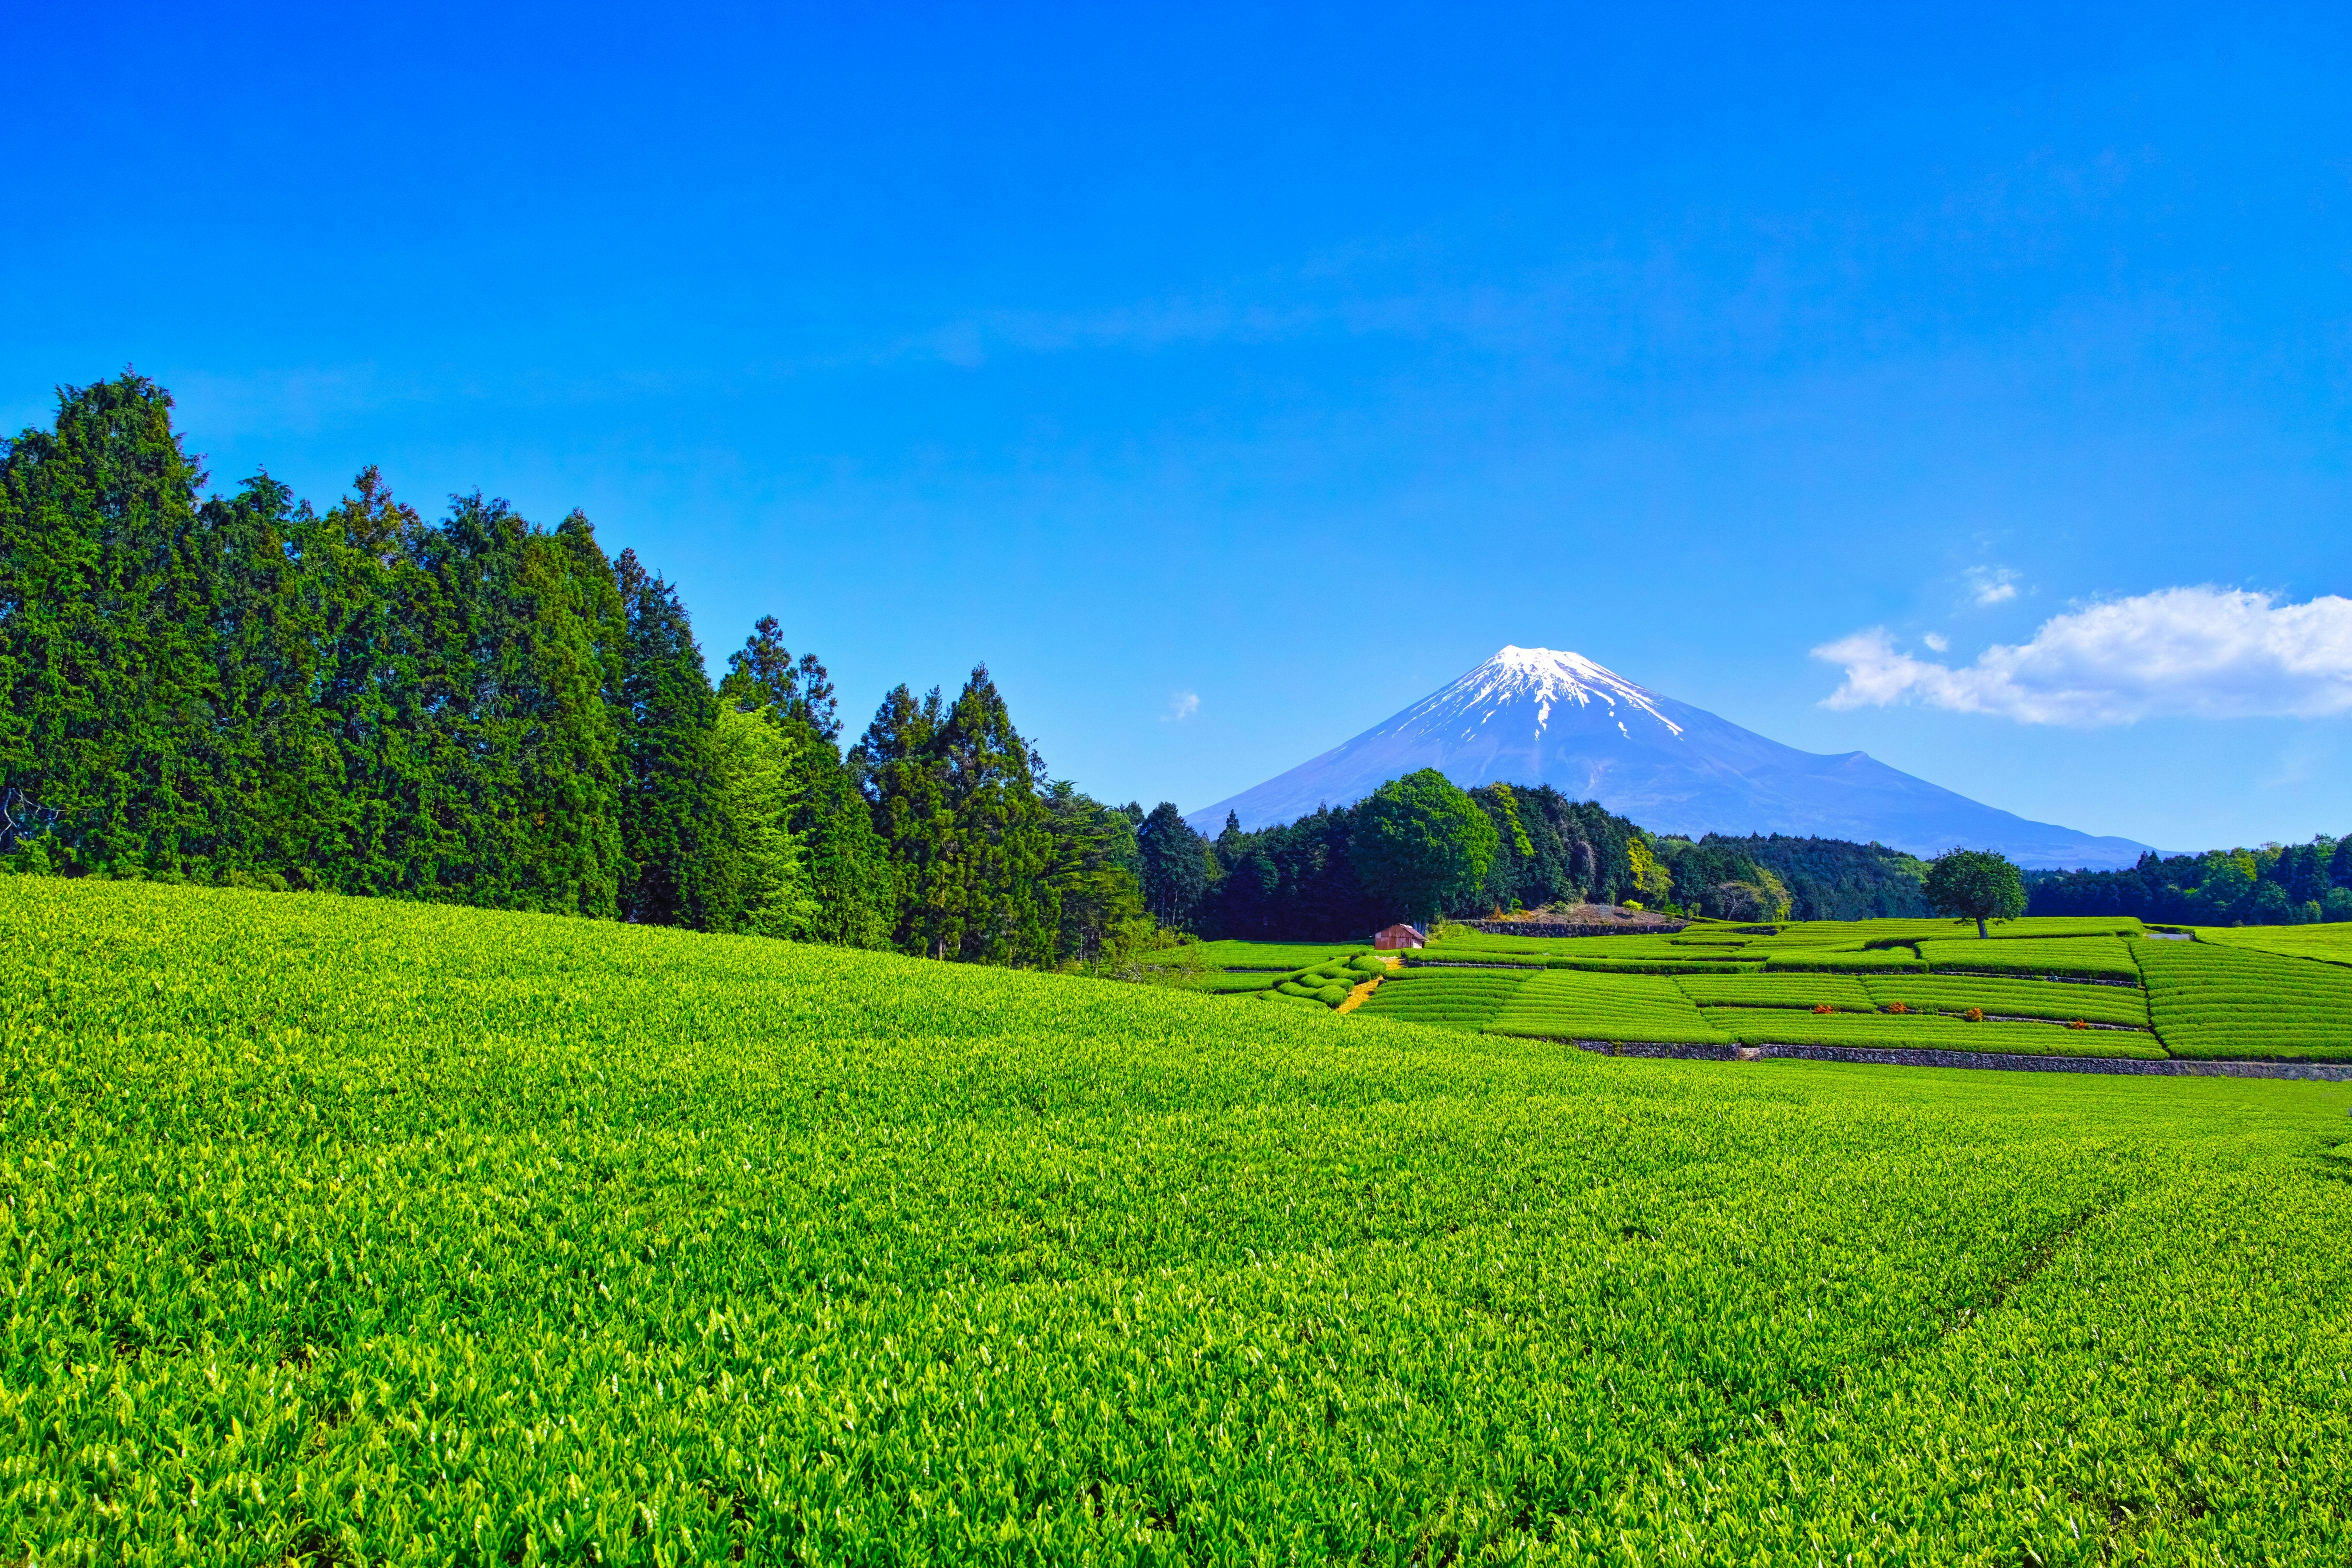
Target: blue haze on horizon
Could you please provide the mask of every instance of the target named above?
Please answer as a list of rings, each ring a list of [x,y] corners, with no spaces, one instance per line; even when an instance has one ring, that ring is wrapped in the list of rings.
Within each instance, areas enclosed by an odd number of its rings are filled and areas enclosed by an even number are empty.
[[[47,420],[51,388],[135,367],[168,386],[218,489],[265,467],[323,505],[371,462],[426,513],[477,487],[551,524],[574,506],[681,585],[714,671],[761,613],[833,667],[852,735],[891,684],[954,685],[984,658],[1054,771],[1108,798],[1200,807],[1357,734],[1509,643],[1565,649],[1793,746],[1874,757],[2023,816],[2185,849],[2352,831],[2352,719],[2171,717],[2042,723],[1914,703],[1827,707],[1842,671],[1811,651],[1877,626],[1908,656],[1961,666],[2084,604],[2207,584],[2301,603],[2347,587],[2352,383],[2352,15],[2319,6],[2237,19],[2198,6],[1982,6],[1899,17],[1882,8],[772,8],[153,6],[17,8],[0,130],[16,181],[0,231],[0,429]]]

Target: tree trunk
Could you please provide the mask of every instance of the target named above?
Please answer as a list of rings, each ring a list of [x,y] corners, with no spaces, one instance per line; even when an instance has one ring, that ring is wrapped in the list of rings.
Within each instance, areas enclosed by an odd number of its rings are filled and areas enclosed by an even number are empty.
[[[1977,919],[1980,940],[1989,937],[1985,918],[1979,915]]]

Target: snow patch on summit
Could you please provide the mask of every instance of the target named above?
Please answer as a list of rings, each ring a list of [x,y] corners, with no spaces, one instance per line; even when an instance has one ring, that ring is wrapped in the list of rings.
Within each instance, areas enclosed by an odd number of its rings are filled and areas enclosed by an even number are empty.
[[[1683,730],[1659,709],[1657,695],[1577,653],[1507,646],[1492,658],[1391,721],[1381,732],[1391,732],[1411,726],[1427,726],[1455,715],[1475,715],[1475,729],[1517,704],[1534,703],[1537,733],[1547,731],[1555,705],[1571,701],[1583,708],[1598,701],[1608,706],[1626,738],[1620,703],[1650,717],[1678,738]]]

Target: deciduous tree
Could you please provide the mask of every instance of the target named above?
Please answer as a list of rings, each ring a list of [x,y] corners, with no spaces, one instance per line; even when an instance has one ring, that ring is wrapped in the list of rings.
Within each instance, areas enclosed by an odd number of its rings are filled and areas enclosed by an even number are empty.
[[[1381,785],[1354,813],[1351,855],[1364,886],[1399,916],[1425,921],[1479,889],[1497,849],[1497,833],[1486,813],[1435,769],[1423,769]]]
[[[1929,907],[1940,913],[1976,920],[1981,938],[1988,935],[1986,921],[1992,919],[2015,918],[2024,912],[2026,901],[2022,875],[2015,865],[1997,852],[1954,848],[1931,861],[1923,891]]]

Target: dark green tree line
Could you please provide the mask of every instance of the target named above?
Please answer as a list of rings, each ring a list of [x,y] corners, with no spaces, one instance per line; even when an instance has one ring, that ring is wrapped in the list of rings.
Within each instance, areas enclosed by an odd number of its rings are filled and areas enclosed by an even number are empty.
[[[1591,802],[1573,803],[1549,786],[1486,785],[1459,794],[1485,817],[1491,838],[1460,815],[1460,807],[1423,782],[1428,809],[1452,825],[1441,835],[1433,816],[1426,833],[1412,828],[1404,837],[1452,839],[1461,855],[1458,878],[1439,866],[1433,883],[1406,886],[1383,846],[1369,847],[1368,801],[1350,807],[1326,807],[1286,825],[1246,833],[1231,817],[1209,847],[1214,871],[1188,926],[1202,934],[1232,937],[1333,939],[1361,935],[1402,918],[1434,899],[1436,914],[1470,917],[1504,910],[1585,902],[1613,903],[1638,897],[1631,846],[1644,839],[1640,827]]]
[[[637,921],[1024,964],[1089,962],[1145,939],[1132,825],[1065,784],[1052,784],[983,668],[950,706],[893,692],[859,752],[843,756],[834,686],[819,659],[789,654],[775,619],[761,620],[714,689],[680,595],[629,550],[610,560],[580,513],[547,530],[477,492],[430,523],[367,469],[338,504],[319,513],[265,472],[225,498],[199,499],[205,479],[172,427],[169,395],[129,372],[113,381],[61,391],[55,424],[0,445],[0,858],[17,869],[334,890]]]
[[[1143,913],[1134,834],[1129,820],[1067,785],[1049,783],[1035,752],[1015,729],[1001,693],[983,666],[976,668],[952,703],[936,688],[918,700],[904,685],[889,692],[847,763],[861,780],[892,874],[892,942],[903,952],[979,962],[1031,964],[1064,958],[1096,963],[1147,940],[1152,925]]]
[[[2133,867],[2111,871],[2032,871],[2025,873],[2031,915],[2130,915],[2155,921],[2197,924],[2287,924],[2352,920],[2352,835],[2341,839],[2322,836],[2304,844],[2263,846],[2167,857],[2147,852]]]

